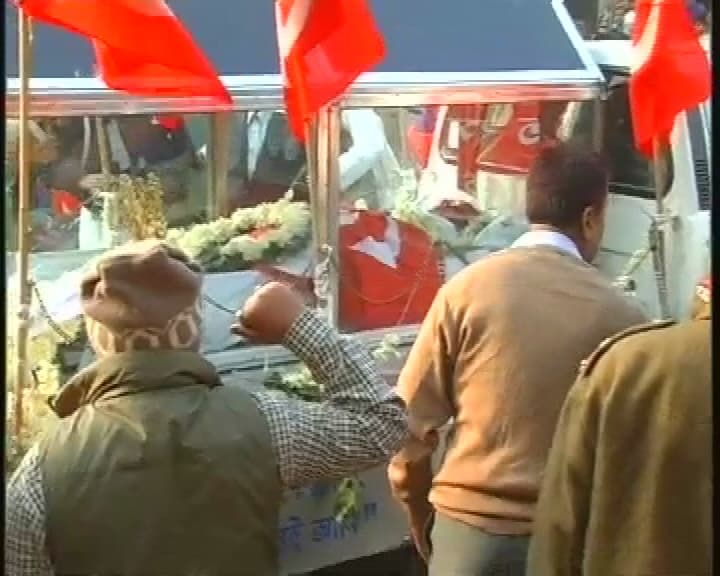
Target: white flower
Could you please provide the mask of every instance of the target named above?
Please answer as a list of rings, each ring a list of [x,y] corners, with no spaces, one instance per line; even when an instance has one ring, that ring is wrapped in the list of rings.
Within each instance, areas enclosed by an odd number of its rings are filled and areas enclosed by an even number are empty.
[[[241,257],[247,264],[261,260],[271,246],[283,247],[306,235],[310,227],[311,215],[308,204],[300,202],[292,202],[287,197],[273,204],[268,203],[249,208],[238,209],[228,218],[221,218],[215,221],[196,225],[186,229],[173,229],[168,231],[167,240],[186,252],[190,257],[196,258],[203,253],[208,261],[216,260],[211,253],[217,250],[217,255],[227,258]],[[249,233],[259,229],[265,229],[258,237],[254,237]]]

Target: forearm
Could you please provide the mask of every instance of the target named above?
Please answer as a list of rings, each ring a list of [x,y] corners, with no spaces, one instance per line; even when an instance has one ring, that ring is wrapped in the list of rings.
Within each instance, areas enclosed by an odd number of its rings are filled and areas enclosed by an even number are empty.
[[[359,343],[340,338],[333,330],[307,309],[294,324],[286,338],[286,344],[309,368],[316,382],[322,386],[326,396],[323,402],[308,402],[292,398],[282,393],[265,393],[257,396],[268,418],[276,446],[281,476],[287,485],[292,486],[322,478],[337,477],[385,462],[402,446],[407,434],[407,425],[404,403],[381,377],[368,351]]]
[[[401,451],[392,458],[388,467],[388,478],[392,493],[396,500],[404,506],[409,511],[417,510],[429,505],[428,497],[432,484],[433,475],[431,458],[434,451],[433,446],[427,445],[421,442],[415,437],[411,437]]]

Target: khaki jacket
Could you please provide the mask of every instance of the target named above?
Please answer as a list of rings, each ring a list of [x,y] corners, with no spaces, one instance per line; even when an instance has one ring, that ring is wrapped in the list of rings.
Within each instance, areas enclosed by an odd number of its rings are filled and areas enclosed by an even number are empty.
[[[604,343],[586,363],[563,408],[543,482],[528,562],[528,576],[612,576],[629,575],[706,576],[712,573],[712,463],[711,352],[710,315],[708,306],[693,320],[680,324],[658,323],[632,329]]]

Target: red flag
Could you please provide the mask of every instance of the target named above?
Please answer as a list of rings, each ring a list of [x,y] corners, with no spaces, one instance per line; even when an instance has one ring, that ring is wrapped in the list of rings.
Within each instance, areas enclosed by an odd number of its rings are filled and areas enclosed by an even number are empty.
[[[280,58],[285,84],[285,101],[291,127],[298,140],[304,141],[304,122],[343,93],[359,76],[379,63],[385,55],[384,39],[376,26],[366,0],[276,0],[276,21]]]
[[[99,73],[108,87],[140,96],[207,97],[224,104],[231,103],[231,98],[213,67],[187,31],[163,0],[16,0],[17,6],[33,19],[58,26],[86,37],[92,42],[97,60]]]
[[[711,84],[709,60],[699,41],[684,0],[638,0],[633,35],[634,60],[630,88],[630,96],[634,133],[637,148],[646,155],[653,157],[653,140],[658,137],[662,143],[667,143],[677,115],[705,101],[711,95]]]

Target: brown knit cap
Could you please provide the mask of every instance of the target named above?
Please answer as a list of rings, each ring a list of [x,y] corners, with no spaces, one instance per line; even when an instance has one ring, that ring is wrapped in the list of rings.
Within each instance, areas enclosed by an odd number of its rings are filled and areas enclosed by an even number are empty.
[[[136,349],[199,349],[201,320],[200,297],[202,278],[199,268],[192,263],[184,253],[157,240],[145,240],[128,244],[103,254],[81,283],[81,300],[90,341],[97,354],[110,354]]]

